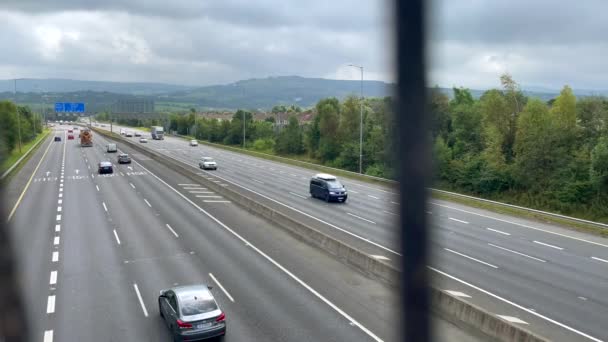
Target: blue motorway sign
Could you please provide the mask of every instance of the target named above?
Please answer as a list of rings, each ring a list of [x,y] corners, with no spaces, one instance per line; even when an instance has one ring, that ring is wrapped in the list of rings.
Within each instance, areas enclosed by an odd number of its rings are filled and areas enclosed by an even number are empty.
[[[67,112],[84,113],[85,109],[85,107],[84,103],[69,103],[57,102],[59,103],[55,103],[55,112]]]

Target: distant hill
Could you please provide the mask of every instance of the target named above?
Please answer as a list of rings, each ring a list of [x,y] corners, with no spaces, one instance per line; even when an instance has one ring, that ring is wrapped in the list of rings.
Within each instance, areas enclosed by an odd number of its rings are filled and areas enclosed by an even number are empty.
[[[107,92],[122,94],[137,95],[150,95],[161,94],[179,91],[183,91],[196,88],[191,86],[174,85],[158,83],[128,82],[85,81],[80,80],[60,79],[32,79],[26,78],[17,80],[17,92],[36,92],[55,93],[84,91]],[[14,92],[14,80],[0,80],[0,93],[5,92]]]
[[[276,105],[289,105],[293,104],[303,107],[313,106],[320,98],[331,97],[343,98],[350,94],[359,95],[361,85],[361,81],[335,80],[316,78],[307,78],[295,76],[283,76],[239,81],[233,84],[208,86],[195,89],[157,96],[158,101],[195,103],[199,106],[207,108],[236,108],[243,107],[268,109]],[[390,95],[393,85],[378,81],[363,81],[363,94],[367,97],[382,97]]]

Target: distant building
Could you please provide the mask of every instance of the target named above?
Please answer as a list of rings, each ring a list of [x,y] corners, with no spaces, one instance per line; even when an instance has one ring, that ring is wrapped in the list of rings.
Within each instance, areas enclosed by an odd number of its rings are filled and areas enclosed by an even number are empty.
[[[114,103],[111,107],[111,113],[154,113],[155,107],[154,100],[141,98],[137,98],[133,99],[121,99]]]

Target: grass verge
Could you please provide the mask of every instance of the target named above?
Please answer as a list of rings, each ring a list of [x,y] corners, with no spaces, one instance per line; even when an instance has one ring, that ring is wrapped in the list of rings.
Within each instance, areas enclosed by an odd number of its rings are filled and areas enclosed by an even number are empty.
[[[564,228],[591,234],[602,237],[608,237],[608,229],[584,223],[576,222],[551,216],[510,207],[507,207],[495,204],[443,193],[432,192],[431,194],[432,198],[458,203],[476,208],[483,209],[502,214],[509,215],[541,222],[544,223],[554,224]]]
[[[33,146],[38,142],[46,138],[51,131],[50,129],[46,128],[33,140],[23,145],[20,153],[18,147],[14,149],[10,155],[0,164],[0,174],[2,174],[11,167]],[[28,156],[21,161],[20,165],[16,166],[7,176],[2,182],[7,182],[12,176],[18,172],[21,168],[29,159],[34,154],[35,150],[32,150]],[[37,148],[38,148],[42,145],[38,145]]]

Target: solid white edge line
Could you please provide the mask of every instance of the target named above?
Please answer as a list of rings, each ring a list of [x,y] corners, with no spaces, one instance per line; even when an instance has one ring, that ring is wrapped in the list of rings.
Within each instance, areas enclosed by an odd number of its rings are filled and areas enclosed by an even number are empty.
[[[139,290],[137,284],[134,283],[133,286],[137,295],[138,298],[145,317],[148,317],[148,312],[146,308]]]
[[[493,268],[498,269],[498,266],[496,266],[486,262],[480,260],[472,257],[455,251],[447,248],[444,248],[444,250],[464,257],[477,262],[488,266]]]
[[[556,249],[561,250],[565,249],[564,248],[557,246],[552,245],[535,240],[532,242],[538,244],[545,246]]]
[[[151,208],[152,207],[150,203],[149,203],[147,199],[144,199],[145,203]]]
[[[228,292],[215,277],[212,273],[209,273],[209,274],[212,279],[220,288],[225,294],[232,302],[236,302],[235,301],[231,295]]]
[[[591,259],[592,259],[606,263],[608,263],[608,260],[603,259],[596,257],[592,256]]]
[[[551,234],[587,243],[608,248],[608,245],[592,241],[563,234],[550,231],[535,227],[530,226],[523,224],[501,219],[490,216],[477,213],[457,208],[449,206],[435,202],[428,202],[431,204],[442,207],[467,213],[474,215],[491,219],[502,222],[511,224],[530,229],[540,231]]]
[[[122,244],[121,243],[119,238],[117,234],[117,232],[114,228],[113,232],[116,239],[118,245]]]
[[[501,234],[509,236],[511,235],[510,233],[502,232],[502,231],[490,228],[486,228],[487,230],[495,232]]]
[[[465,224],[469,224],[469,222],[461,220],[455,218],[449,217],[449,220],[451,220]]]
[[[596,342],[603,342],[603,341],[594,337],[563,324],[520,305],[499,296],[481,288],[460,279],[431,266],[427,266],[429,269],[467,286],[468,286],[489,296],[497,299],[501,301],[547,321],[579,335],[589,339]]]
[[[51,285],[55,285],[57,282],[57,271],[51,271],[50,275],[49,284]]]
[[[397,255],[402,256],[402,254],[380,244],[372,241],[370,239],[360,236],[345,229],[325,221],[307,213],[290,206],[253,190],[229,180],[222,177],[216,175],[216,177],[241,188],[271,201],[294,211],[317,221],[351,236],[380,248]],[[183,162],[200,171],[197,167],[189,163],[174,157],[164,154],[167,157],[173,159]],[[396,202],[392,203],[400,204]],[[202,170],[207,173],[209,172]]]
[[[376,224],[376,222],[366,219],[351,213],[347,212],[347,214],[351,216],[367,222],[374,224]]]
[[[134,161],[150,174],[172,190],[186,201],[203,213],[236,237],[286,274],[302,286],[333,309],[350,322],[351,322],[373,339],[379,342],[384,341],[381,339],[368,329],[323,296],[288,270],[266,254],[219,220],[181,193],[153,173],[148,170],[136,161]]]
[[[180,237],[179,236],[173,229],[169,224],[166,224],[166,227],[173,233],[176,238]]]
[[[47,305],[47,314],[50,314],[55,312],[55,295],[50,295],[48,296]]]
[[[46,330],[44,333],[44,335],[43,342],[53,342],[53,330]]]
[[[532,259],[542,262],[546,262],[545,260],[530,256],[523,253],[512,250],[496,245],[492,244],[493,243],[488,243],[488,245],[499,249],[503,250],[519,255]]]

